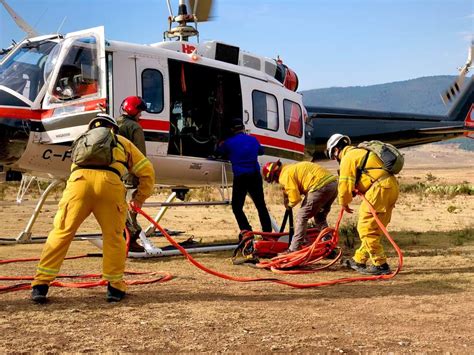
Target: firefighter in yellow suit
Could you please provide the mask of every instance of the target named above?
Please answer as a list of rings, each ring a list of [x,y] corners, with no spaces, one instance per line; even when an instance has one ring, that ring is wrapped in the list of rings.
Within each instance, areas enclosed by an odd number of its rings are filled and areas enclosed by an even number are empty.
[[[376,211],[378,217],[384,226],[388,225],[391,219],[392,212],[399,195],[399,186],[395,177],[383,169],[383,162],[373,153],[369,153],[365,166],[366,170],[362,173],[358,173],[358,169],[362,165],[368,150],[351,146],[350,137],[335,133],[327,142],[327,157],[338,161],[340,165],[340,172],[338,188],[338,202],[348,213],[354,212],[349,206],[353,198],[353,192],[356,190],[363,194]],[[352,259],[346,260],[346,265],[360,273],[374,275],[389,274],[391,271],[388,264],[384,249],[381,243],[382,232],[370,210],[368,205],[364,200],[360,207],[357,228],[362,245],[356,251]],[[372,265],[365,265],[370,258]]]
[[[305,195],[296,217],[295,232],[287,251],[281,254],[291,253],[300,249],[309,242],[306,238],[308,220],[314,218],[318,232],[328,227],[327,216],[331,210],[331,206],[337,196],[337,178],[326,169],[315,163],[311,162],[303,162],[282,165],[280,161],[275,162],[269,162],[265,164],[262,170],[262,174],[265,180],[270,183],[277,182],[283,187],[284,202],[286,208],[293,208],[302,200],[301,196]]]
[[[93,213],[101,228],[103,239],[103,279],[108,280],[107,301],[112,302],[120,301],[125,295],[126,285],[123,279],[124,275],[126,256],[126,243],[123,237],[123,233],[127,211],[127,204],[125,198],[126,190],[120,178],[129,171],[139,178],[138,192],[129,205],[140,207],[153,191],[155,176],[153,167],[149,160],[128,140],[122,136],[116,135],[119,144],[113,148],[114,162],[108,167],[95,169],[81,168],[72,163],[71,173],[59,204],[59,208],[54,219],[54,226],[45,243],[32,286],[32,300],[38,303],[43,303],[47,301],[46,296],[50,284],[56,277],[77,230],[86,218]],[[103,114],[98,114],[89,124],[90,129],[98,127],[107,127],[117,132],[119,127],[113,117]]]

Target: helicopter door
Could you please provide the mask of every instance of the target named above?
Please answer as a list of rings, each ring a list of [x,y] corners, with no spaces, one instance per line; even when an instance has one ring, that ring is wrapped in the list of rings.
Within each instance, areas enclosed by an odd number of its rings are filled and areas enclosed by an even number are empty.
[[[99,112],[101,107],[106,107],[106,88],[104,36],[104,27],[99,27],[67,34],[54,53],[51,53],[46,64],[45,76],[50,75],[48,79],[49,83],[45,97],[41,108],[51,111],[50,116],[42,120],[42,131],[39,138],[40,143],[58,143],[72,141],[87,129],[89,121]]]
[[[169,116],[169,95],[167,69],[167,62],[165,58],[153,58],[136,56],[136,67],[137,95],[141,97],[145,102],[147,107],[146,111],[143,111],[139,121],[144,130],[147,150],[147,155],[154,155],[163,156],[167,154],[168,148],[170,127]]]

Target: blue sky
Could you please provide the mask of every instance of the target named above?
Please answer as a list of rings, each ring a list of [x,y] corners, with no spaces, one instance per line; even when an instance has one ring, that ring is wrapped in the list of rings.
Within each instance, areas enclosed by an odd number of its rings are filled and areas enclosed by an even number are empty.
[[[200,24],[201,41],[216,40],[241,47],[245,51],[273,58],[279,55],[287,65],[296,71],[300,80],[300,90],[336,86],[370,85],[433,75],[457,74],[456,68],[464,64],[474,29],[474,0],[215,0],[214,21]],[[56,32],[65,18],[61,33],[104,25],[107,39],[141,43],[152,43],[161,41],[167,26],[168,9],[165,0],[7,0],[8,4],[21,16],[42,34]],[[0,47],[7,47],[12,39],[21,40],[23,35],[2,6],[0,12]],[[173,12],[177,12],[177,0],[172,0]]]

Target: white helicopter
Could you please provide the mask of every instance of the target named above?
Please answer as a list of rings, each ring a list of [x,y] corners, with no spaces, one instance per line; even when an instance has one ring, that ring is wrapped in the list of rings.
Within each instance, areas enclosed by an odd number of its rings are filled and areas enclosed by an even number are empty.
[[[217,41],[194,43],[188,40],[198,35],[197,21],[206,21],[212,1],[197,0],[189,5],[183,0],[179,0],[178,14],[174,16],[169,2],[169,29],[164,33],[165,41],[156,44],[144,45],[105,40],[103,26],[71,33],[35,36],[32,27],[24,27],[24,22],[4,1],[0,0],[29,36],[10,50],[0,62],[0,163],[6,169],[55,179],[41,198],[29,224],[15,242],[31,242],[31,228],[49,191],[70,173],[70,146],[73,140],[86,130],[88,123],[98,112],[105,111],[115,116],[119,115],[121,100],[130,95],[140,95],[148,105],[140,121],[145,133],[148,157],[156,168],[157,184],[182,188],[210,185],[222,188],[223,204],[229,203],[224,189],[231,184],[232,174],[229,162],[208,158],[213,155],[216,143],[230,135],[230,121],[237,116],[243,118],[247,132],[257,138],[265,148],[266,155],[261,157],[260,164],[280,158],[284,163],[303,160],[306,154],[317,158],[328,137],[335,132],[349,134],[355,142],[377,137],[401,146],[407,146],[451,138],[463,134],[471,121],[474,86],[472,78],[464,91],[458,90],[460,97],[447,116],[403,115],[357,110],[341,110],[313,107],[305,109],[301,94],[297,92],[298,78],[294,71],[280,61],[245,52],[241,48]],[[463,81],[472,62],[470,56],[457,82]],[[32,181],[24,177],[19,197]],[[174,191],[163,205],[168,206],[178,193]],[[313,120],[313,130],[308,132],[305,123]],[[379,119],[382,125],[374,125],[374,119]],[[161,218],[163,209],[155,219]]]
[[[296,160],[301,159],[304,152],[304,108],[301,95],[296,93],[297,79],[295,73],[278,61],[243,52],[239,48],[218,42],[190,43],[187,39],[198,32],[186,23],[196,19],[196,15],[188,15],[184,1],[180,1],[180,13],[172,20],[179,23],[176,28],[170,28],[165,34],[168,39],[179,39],[150,45],[139,45],[105,40],[102,26],[73,33],[29,38],[17,45],[1,63],[1,117],[10,121],[1,123],[5,127],[15,119],[16,126],[21,122],[25,129],[23,138],[12,130],[10,137],[5,134],[0,162],[20,171],[44,172],[59,178],[69,174],[69,143],[85,130],[90,119],[104,108],[114,116],[120,115],[121,100],[130,95],[140,95],[148,105],[140,121],[145,131],[149,158],[157,168],[157,181],[164,185],[176,185],[177,177],[183,186],[221,184],[223,163],[206,159],[213,154],[215,143],[230,134],[229,124],[233,117],[243,117],[249,132],[257,136],[263,144]],[[284,125],[279,122],[279,112],[284,113]],[[16,145],[10,144],[14,138]]]
[[[180,187],[211,185],[225,188],[230,184],[232,174],[229,162],[211,158],[217,142],[231,135],[230,124],[234,117],[243,117],[248,132],[257,137],[268,150],[261,163],[277,157],[287,161],[302,160],[304,153],[304,108],[301,94],[296,92],[298,81],[296,74],[280,61],[247,53],[234,46],[219,42],[191,43],[187,39],[198,34],[197,30],[187,22],[198,22],[197,0],[192,15],[188,14],[186,2],[180,0],[178,16],[170,16],[170,28],[165,33],[166,41],[150,45],[140,45],[105,40],[103,26],[62,35],[57,34],[28,38],[16,45],[0,63],[0,164],[9,169],[54,178],[53,186],[69,175],[71,142],[87,129],[88,122],[99,112],[104,110],[115,116],[120,115],[120,104],[125,97],[132,95],[142,96],[148,107],[139,120],[145,131],[148,157],[156,169],[156,181],[161,185]],[[31,228],[27,227],[16,241],[31,241]],[[206,7],[205,18],[210,8],[211,1],[200,1],[200,8]],[[229,199],[224,194],[222,203],[227,204]],[[50,188],[48,188],[40,201],[44,201]],[[22,23],[22,19],[15,13],[14,18]],[[26,188],[30,181],[21,184]],[[176,197],[175,192],[167,203]]]

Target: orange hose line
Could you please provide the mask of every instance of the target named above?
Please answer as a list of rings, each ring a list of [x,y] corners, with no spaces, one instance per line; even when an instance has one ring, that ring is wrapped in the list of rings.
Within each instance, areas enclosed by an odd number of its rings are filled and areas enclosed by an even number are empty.
[[[51,282],[50,286],[74,288],[89,288],[107,285],[107,281],[101,279],[102,274],[85,274],[73,275],[59,274],[56,278],[81,279],[100,279],[96,281],[70,282],[55,281]],[[125,270],[125,275],[144,275],[155,276],[161,274],[163,275],[158,277],[153,277],[149,279],[131,280],[125,280],[126,285],[136,285],[156,283],[163,283],[172,279],[173,277],[170,273],[166,272],[134,271],[129,271]],[[22,284],[4,285],[0,285],[0,293],[31,289],[31,283],[20,283]],[[34,276],[0,276],[0,280],[5,281],[34,280]],[[0,264],[5,264],[17,262],[39,261],[41,259],[36,257],[34,258],[23,258],[0,260]],[[65,260],[77,259],[87,257],[90,255],[85,254],[82,255],[66,257]],[[130,236],[128,230],[126,231],[127,243],[127,253]]]
[[[33,258],[22,258],[8,259],[0,260],[0,264],[5,264],[17,262],[40,261],[40,258],[36,257]],[[82,255],[66,257],[64,260],[69,260],[87,257],[89,255],[85,254],[83,255]]]
[[[317,262],[322,260],[331,251],[332,251],[337,244],[339,239],[338,233],[332,228],[324,228],[310,246],[305,247],[300,250],[287,254],[288,255],[277,256],[268,261],[263,261],[256,265],[258,267],[271,269],[272,271],[279,270],[279,273],[289,273],[293,274],[300,273],[310,273],[311,270],[288,270],[288,272],[281,269],[288,269],[298,267],[306,267]],[[321,241],[322,237],[330,233],[333,237],[331,241],[323,242]],[[335,263],[334,262],[312,270],[312,272],[320,271]]]
[[[163,228],[141,209],[139,208],[134,209],[150,222],[163,234],[170,244],[176,248],[185,256],[188,261],[200,269],[210,274],[227,280],[241,282],[271,282],[297,288],[308,288],[325,286],[344,283],[348,283],[360,281],[378,280],[389,279],[393,277],[401,270],[402,262],[402,258],[401,251],[389,235],[386,229],[377,217],[376,212],[369,203],[372,213],[384,233],[395,248],[399,256],[399,264],[395,272],[387,275],[383,275],[343,278],[313,283],[299,283],[291,282],[275,278],[240,277],[228,275],[209,268],[200,263],[196,260],[166,232],[167,231]],[[339,226],[344,212],[344,208],[341,208],[335,228],[335,235],[338,235]],[[319,236],[313,245],[317,245],[318,242],[323,234]],[[275,233],[274,235],[283,235],[286,233]],[[297,256],[302,258],[307,259],[307,256]],[[365,197],[362,196],[367,203]]]
[[[297,288],[308,288],[363,281],[391,279],[401,270],[403,263],[403,256],[401,251],[379,219],[375,210],[363,195],[358,193],[367,203],[378,225],[397,252],[398,256],[398,267],[393,273],[386,275],[344,278],[313,283],[296,283],[273,278],[238,277],[224,274],[206,267],[197,261],[181,246],[157,223],[141,209],[136,208],[137,212],[141,214],[157,228],[175,248],[176,248],[194,265],[205,272],[224,279],[240,282],[271,282]],[[278,256],[267,262],[263,262],[260,267],[268,268],[277,273],[295,274],[300,273],[310,273],[331,266],[343,255],[341,250],[336,258],[331,262],[318,269],[296,270],[281,270],[281,264],[286,268],[293,268],[297,266],[313,264],[323,259],[328,245],[336,248],[339,238],[338,232],[344,211],[342,207],[338,217],[335,228],[325,228],[311,245],[299,251],[283,256]],[[52,281],[51,286],[64,287],[85,288],[106,285],[108,281],[101,280],[93,282],[70,282]],[[147,280],[141,280],[125,281],[130,285],[155,283],[168,281],[172,279],[172,275],[164,272],[164,276]],[[0,292],[16,291],[32,288],[29,283],[0,286]],[[58,275],[58,277],[83,278],[100,278],[100,274],[89,274],[85,275]],[[0,264],[15,262],[36,261],[40,258],[25,258],[21,259],[0,260]],[[21,276],[14,278],[0,276],[0,280],[31,280],[31,277]],[[321,238],[330,232],[334,236],[329,242],[321,242]],[[284,235],[287,233],[268,233],[260,232],[254,234],[278,236]],[[157,275],[153,272],[125,272],[127,273]],[[65,259],[75,259],[84,257],[88,255],[66,257]],[[127,233],[127,243],[129,240],[129,233]]]

